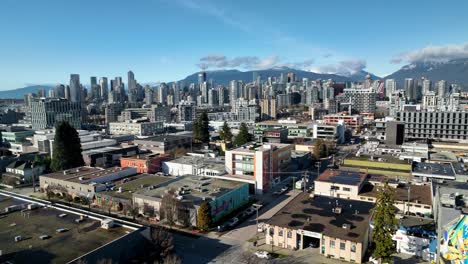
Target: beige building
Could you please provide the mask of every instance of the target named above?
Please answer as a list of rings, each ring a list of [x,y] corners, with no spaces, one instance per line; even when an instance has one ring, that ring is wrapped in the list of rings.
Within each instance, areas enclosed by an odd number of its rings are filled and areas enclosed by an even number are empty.
[[[371,203],[352,200],[332,198],[321,196],[310,197],[309,193],[301,193],[284,207],[267,222],[266,233],[266,243],[275,245],[279,247],[291,249],[303,249],[309,247],[319,247],[319,253],[331,258],[361,263],[367,248],[369,237],[369,213],[374,204]]]
[[[95,192],[106,190],[106,183],[114,181],[133,175],[137,174],[137,169],[135,168],[123,167],[125,168],[115,167],[106,169],[84,166],[71,169],[39,176],[40,188],[44,191],[49,190],[55,193],[63,195],[68,194],[74,197],[77,196],[83,196],[91,198]]]

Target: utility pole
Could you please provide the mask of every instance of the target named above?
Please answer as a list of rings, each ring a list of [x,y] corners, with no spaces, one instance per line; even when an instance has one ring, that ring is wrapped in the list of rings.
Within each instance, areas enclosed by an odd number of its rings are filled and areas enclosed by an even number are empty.
[[[33,161],[31,166],[32,170],[32,180],[33,188],[33,192],[36,192],[35,179],[36,175],[35,170],[35,165],[36,165],[34,161]]]
[[[307,183],[306,180],[308,172],[306,171],[304,171],[303,176],[303,182],[304,186],[303,188],[303,192],[306,192],[306,187]]]

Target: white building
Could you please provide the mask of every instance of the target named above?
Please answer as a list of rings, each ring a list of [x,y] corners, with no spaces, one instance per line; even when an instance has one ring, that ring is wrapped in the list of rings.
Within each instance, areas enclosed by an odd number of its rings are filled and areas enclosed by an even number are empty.
[[[154,122],[139,122],[139,120],[131,120],[133,121],[119,122],[113,122],[109,123],[109,134],[119,135],[130,134],[137,136],[148,136],[158,134],[164,131],[164,123],[160,121]]]

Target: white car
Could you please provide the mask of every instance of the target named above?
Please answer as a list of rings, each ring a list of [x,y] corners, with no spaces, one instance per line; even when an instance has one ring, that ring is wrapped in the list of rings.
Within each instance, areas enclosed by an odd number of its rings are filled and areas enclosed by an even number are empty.
[[[271,257],[270,253],[266,251],[256,251],[255,254],[258,258],[265,259],[270,259]]]

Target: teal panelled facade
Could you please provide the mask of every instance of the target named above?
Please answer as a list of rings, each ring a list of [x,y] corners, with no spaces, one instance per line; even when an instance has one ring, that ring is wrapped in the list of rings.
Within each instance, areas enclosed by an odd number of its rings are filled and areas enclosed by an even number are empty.
[[[237,188],[221,196],[210,202],[210,205],[212,209],[212,221],[215,222],[217,221],[234,210],[240,207],[249,201],[249,187],[247,183],[241,185]]]

